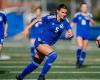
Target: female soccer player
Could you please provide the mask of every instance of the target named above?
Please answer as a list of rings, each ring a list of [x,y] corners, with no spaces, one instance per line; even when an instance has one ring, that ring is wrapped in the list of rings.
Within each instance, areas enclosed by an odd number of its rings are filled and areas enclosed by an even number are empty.
[[[33,51],[34,55],[33,60],[22,72],[22,73],[18,75],[20,76],[17,76],[17,80],[23,80],[23,79],[26,75],[30,73],[37,68],[42,61],[43,61],[45,55],[47,57],[43,66],[42,70],[38,79],[39,80],[45,80],[45,76],[50,69],[53,63],[56,59],[57,58],[57,54],[51,46],[54,45],[59,38],[64,29],[64,26],[67,30],[67,31],[65,35],[67,37],[72,37],[73,34],[69,23],[67,19],[65,18],[67,13],[67,9],[66,5],[62,4],[57,7],[57,11],[56,15],[49,15],[44,17],[40,19],[38,19],[38,18],[33,21],[29,26],[27,26],[23,33],[26,34],[30,31],[29,30],[32,26],[33,25],[38,22],[42,21],[45,26],[43,27],[45,27],[41,35],[38,35],[40,36],[36,39],[34,44],[32,45],[34,45],[36,50],[37,50],[37,53],[34,52],[34,49]]]
[[[78,48],[77,47],[76,53],[77,59],[76,66],[79,68],[82,66],[84,61],[86,57],[86,50],[88,46],[89,34],[89,32],[90,22],[93,26],[95,24],[94,20],[91,18],[93,18],[92,14],[88,12],[88,5],[86,3],[82,3],[80,6],[80,12],[77,12],[74,17],[72,21],[71,26],[75,26],[75,23],[77,27],[76,32],[76,40]]]

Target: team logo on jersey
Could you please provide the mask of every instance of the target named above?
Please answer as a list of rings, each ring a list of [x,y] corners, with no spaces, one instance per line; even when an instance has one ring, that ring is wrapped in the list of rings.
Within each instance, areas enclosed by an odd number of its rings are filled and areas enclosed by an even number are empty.
[[[61,24],[60,27],[62,30],[64,28],[63,24]]]
[[[0,21],[2,21],[3,20],[1,16],[0,17]]]

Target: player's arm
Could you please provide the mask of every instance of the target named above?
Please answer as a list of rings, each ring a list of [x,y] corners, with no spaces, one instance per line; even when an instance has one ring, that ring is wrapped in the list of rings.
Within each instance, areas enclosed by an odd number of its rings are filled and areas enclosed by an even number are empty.
[[[7,37],[8,36],[7,33],[8,27],[8,23],[6,23],[8,22],[4,23],[4,36]]]
[[[94,27],[96,24],[94,20],[92,19],[91,18],[90,22]]]
[[[65,27],[67,30],[65,34],[65,37],[68,38],[73,37],[73,32],[69,23],[68,18],[65,22]]]
[[[76,23],[72,22],[70,24],[71,27],[75,27],[76,25]]]
[[[89,16],[90,14],[90,21],[91,25],[95,26],[96,24],[93,18],[93,16],[90,12]]]
[[[70,24],[71,27],[75,27],[78,20],[78,14],[80,13],[76,13],[72,19],[72,22]]]
[[[24,29],[23,34],[26,35],[29,33],[29,29],[33,27],[32,26],[36,24],[36,23],[41,21],[41,18],[37,18],[34,20]]]

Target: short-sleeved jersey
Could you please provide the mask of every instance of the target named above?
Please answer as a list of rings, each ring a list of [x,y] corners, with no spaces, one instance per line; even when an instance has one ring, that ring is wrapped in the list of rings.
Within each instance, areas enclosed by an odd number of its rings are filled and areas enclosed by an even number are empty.
[[[38,22],[34,25],[33,25],[31,29],[30,28],[29,38],[36,38],[42,33],[43,29],[42,30],[43,26],[43,23],[42,22]],[[35,20],[37,18],[33,18],[31,21],[31,22]]]
[[[4,25],[7,21],[7,19],[4,13],[0,11],[0,35],[3,35],[4,33]]]
[[[41,38],[43,42],[47,44],[52,45],[56,43],[56,42],[59,38],[64,29],[68,29],[66,30],[71,29],[69,22],[67,18],[62,19],[64,20],[58,21],[57,20],[57,16],[55,15],[49,15],[42,18],[43,25],[44,24],[45,24],[45,28],[42,34],[43,35],[38,36],[40,37],[40,40]]]
[[[87,13],[87,16],[82,15],[82,14],[83,13],[79,12],[75,14],[74,17],[72,21],[75,23],[76,23],[77,29],[76,28],[77,32],[76,30],[77,34],[85,34],[83,35],[88,34],[89,34],[90,21],[93,17],[91,13]]]

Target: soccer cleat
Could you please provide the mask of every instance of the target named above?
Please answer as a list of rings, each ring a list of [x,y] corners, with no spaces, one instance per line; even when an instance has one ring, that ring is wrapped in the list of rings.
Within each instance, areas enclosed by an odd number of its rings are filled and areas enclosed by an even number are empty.
[[[38,79],[39,80],[45,80],[45,76],[40,75]]]
[[[18,80],[24,80],[22,79],[21,79],[20,75],[17,75],[16,78]]]
[[[79,65],[79,60],[77,60],[76,63],[76,67],[80,66]]]
[[[79,63],[79,60],[77,60],[76,64],[76,68],[81,68],[82,66],[83,65]]]

